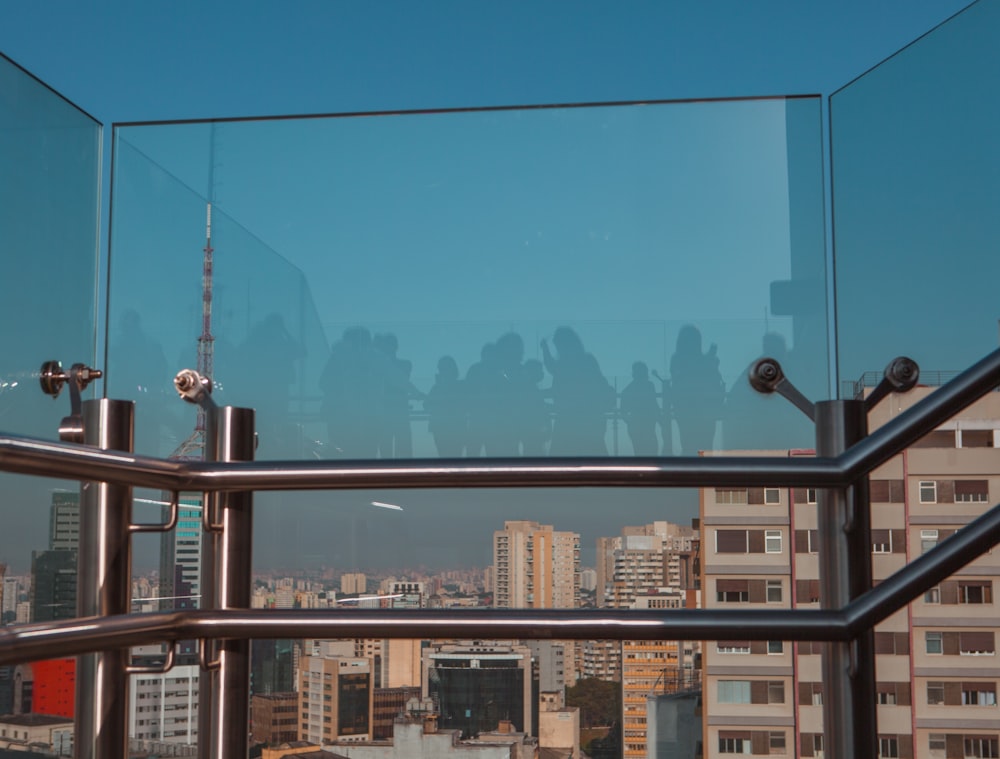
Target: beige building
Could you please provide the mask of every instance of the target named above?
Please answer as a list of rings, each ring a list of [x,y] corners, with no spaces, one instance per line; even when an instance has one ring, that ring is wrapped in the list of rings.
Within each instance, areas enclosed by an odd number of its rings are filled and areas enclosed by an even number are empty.
[[[580,599],[579,533],[554,531],[553,526],[527,521],[505,521],[504,529],[494,532],[494,606],[500,608],[578,608]]]
[[[996,693],[1000,675],[995,636],[1000,620],[993,592],[993,579],[1000,575],[1000,554],[993,552],[977,560],[878,626],[875,633],[879,752],[882,757],[1000,757],[1000,721]],[[878,583],[991,507],[1000,492],[1000,394],[994,392],[870,474],[873,578]],[[807,608],[819,606],[816,494],[813,490],[708,488],[701,491],[704,604],[710,608]],[[704,644],[704,757],[740,752],[823,756],[822,707],[824,689],[818,644],[767,641],[727,640]],[[933,391],[922,386],[909,393],[887,397],[870,415],[873,430]],[[805,452],[767,452],[773,455],[809,455]]]
[[[696,584],[687,569],[698,545],[696,530],[664,521],[657,521],[646,525],[624,527],[620,536],[599,538],[597,542],[598,597],[606,607],[644,610],[686,607],[697,605]],[[653,696],[671,692],[682,679],[681,674],[694,668],[697,643],[672,641],[623,641],[620,647],[609,648],[597,642],[585,644],[583,668],[597,674],[602,669],[610,676],[620,671],[622,686],[623,756],[627,759],[647,759],[648,700]]]
[[[367,579],[365,573],[346,573],[341,576],[340,585],[341,583],[341,593],[348,595],[366,594],[367,584]]]
[[[382,641],[381,666],[381,686],[385,688],[420,687],[422,682],[421,673],[421,664],[424,641],[417,639],[386,639]]]
[[[298,678],[299,740],[320,744],[341,740],[370,740],[372,736],[372,723],[374,691],[371,660],[366,658],[331,656],[306,656],[301,659]]]

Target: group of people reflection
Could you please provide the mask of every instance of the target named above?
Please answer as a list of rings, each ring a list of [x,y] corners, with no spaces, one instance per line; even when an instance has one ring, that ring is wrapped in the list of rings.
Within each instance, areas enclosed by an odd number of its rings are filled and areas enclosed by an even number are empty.
[[[714,344],[704,351],[700,330],[691,324],[680,329],[667,378],[638,360],[633,363],[630,382],[619,393],[603,374],[598,361],[572,327],[561,326],[539,344],[541,359],[527,358],[523,337],[511,331],[482,347],[479,360],[463,369],[450,354],[439,358],[433,384],[424,392],[411,382],[412,363],[398,356],[398,341],[393,334],[372,334],[366,327],[349,327],[333,346],[321,376],[322,408],[333,456],[344,458],[404,458],[412,456],[411,401],[421,403],[439,457],[598,456],[609,454],[606,440],[609,420],[623,420],[635,456],[680,454],[689,455],[712,448],[717,421],[721,418],[726,393]],[[680,451],[673,451],[672,423],[676,425]]]

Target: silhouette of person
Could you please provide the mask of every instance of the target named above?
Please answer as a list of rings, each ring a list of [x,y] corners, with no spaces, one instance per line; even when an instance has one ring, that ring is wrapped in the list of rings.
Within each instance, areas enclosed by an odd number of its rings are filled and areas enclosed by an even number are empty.
[[[698,328],[692,325],[684,325],[679,332],[675,350],[670,363],[670,392],[673,417],[677,422],[680,442],[683,455],[692,456],[703,450],[713,450],[716,422],[721,418],[725,395],[725,390],[719,367],[716,344],[712,344],[707,352],[702,352],[702,337]]]
[[[460,378],[457,364],[452,356],[445,356],[438,360],[435,382],[424,399],[423,404],[429,415],[428,428],[434,439],[439,456],[450,458],[459,457],[463,455],[468,432],[463,382]]]
[[[494,343],[486,343],[481,350],[481,359],[467,369],[465,381],[468,416],[468,435],[465,454],[470,457],[478,457],[482,455],[494,425],[492,410],[497,381],[497,376],[501,373],[498,350]]]
[[[551,351],[546,340],[541,341],[544,366],[552,377],[552,394],[555,416],[550,455],[561,456],[608,455],[605,437],[607,425],[606,413],[615,407],[615,391],[602,375],[596,358],[585,350],[581,339],[574,330],[566,326],[555,329],[552,341],[555,352]]]
[[[551,435],[551,408],[546,401],[545,392],[540,386],[545,374],[543,364],[535,359],[529,359],[523,363],[521,370],[521,379],[518,402],[521,450],[524,456],[544,456],[546,444]]]
[[[410,397],[420,395],[410,382],[412,362],[397,357],[398,341],[394,333],[377,334],[372,342],[374,346],[385,358],[380,367],[384,375],[381,382],[383,390],[378,436],[379,452],[382,458],[407,458],[412,456],[412,432],[410,424]]]
[[[272,457],[282,451],[286,456],[295,454],[295,424],[289,419],[291,388],[296,379],[296,362],[305,357],[305,349],[289,332],[280,313],[272,312],[252,327],[246,339],[236,351],[236,364],[231,381],[234,399],[238,405],[256,408],[257,426],[262,435],[262,444]]]
[[[659,450],[656,428],[661,418],[661,409],[657,399],[657,392],[649,375],[648,366],[639,360],[632,365],[632,380],[621,392],[621,412],[636,456],[656,456]]]
[[[385,356],[374,349],[371,334],[368,329],[359,326],[346,329],[341,338],[332,346],[330,356],[320,377],[320,388],[324,397],[321,411],[327,422],[330,446],[335,455],[346,458],[375,458],[378,447],[378,427],[382,406]]]

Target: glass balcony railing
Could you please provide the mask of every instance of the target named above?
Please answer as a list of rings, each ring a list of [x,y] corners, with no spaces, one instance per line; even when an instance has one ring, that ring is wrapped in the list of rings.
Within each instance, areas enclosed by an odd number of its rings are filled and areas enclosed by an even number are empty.
[[[0,712],[59,710],[51,681],[99,690],[114,706],[103,722],[75,701],[78,751],[130,737],[136,750],[222,756],[251,742],[309,741],[358,758],[393,741],[426,747],[457,730],[464,745],[587,750],[593,757],[733,754],[939,756],[995,754],[995,588],[1000,417],[994,298],[1000,156],[988,129],[996,120],[998,5],[980,1],[832,96],[619,104],[115,125],[106,313],[96,315],[100,125],[0,58],[0,240],[33,256],[12,256],[0,287],[12,314],[39,314],[0,336],[0,467],[7,473],[0,482],[11,534],[0,640]],[[102,368],[104,397],[135,402],[134,457],[51,443],[67,405],[37,392],[38,365],[52,357]],[[870,436],[831,442],[828,397],[871,399],[887,387],[873,371],[901,353],[919,362],[923,385],[870,404]],[[209,376],[215,404],[255,409],[255,419],[180,402],[172,380],[185,367]],[[774,357],[806,402],[753,392],[748,379],[759,357]],[[131,561],[131,589],[106,602],[102,560],[67,560],[72,550]],[[103,515],[169,523],[163,535],[144,534],[118,519],[95,549],[94,503]],[[855,641],[868,690],[829,671]],[[851,484],[868,518],[838,524]],[[285,732],[256,733],[284,708]],[[75,670],[49,656],[81,656]],[[65,621],[81,611],[104,620]],[[115,425],[87,418],[90,431]]]

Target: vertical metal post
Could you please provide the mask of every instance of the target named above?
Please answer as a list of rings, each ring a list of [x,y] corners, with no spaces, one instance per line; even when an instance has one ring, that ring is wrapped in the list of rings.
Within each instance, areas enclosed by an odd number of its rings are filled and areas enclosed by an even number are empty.
[[[132,509],[132,487],[85,481],[81,487],[77,581],[77,615],[82,616],[126,615],[130,610],[131,569],[129,528]],[[127,755],[128,676],[129,650],[125,647],[78,657],[75,690],[75,755],[80,759],[102,759]],[[106,450],[133,451],[134,403],[127,401],[102,399],[83,402],[82,409],[85,443]]]
[[[858,759],[877,756],[877,735],[875,689],[874,632],[868,629],[850,642],[824,643],[822,662],[823,679],[824,755],[842,759]],[[820,598],[822,608],[839,609],[872,587],[870,509],[867,477],[863,477],[848,488],[820,490],[818,501],[818,527],[820,563]],[[863,401],[841,400],[816,403],[817,456],[836,456],[867,435],[867,409]]]
[[[202,673],[199,702],[199,756],[214,759],[248,756],[249,747],[250,640],[220,640],[215,651],[217,665]],[[252,589],[252,492],[222,493],[206,501],[210,523],[217,521],[219,530],[205,532],[203,561],[207,558],[211,576],[203,570],[202,597],[205,608],[230,609],[249,609]],[[254,410],[227,406],[217,409],[215,431],[206,442],[214,448],[215,459],[222,462],[253,460],[255,444]]]

